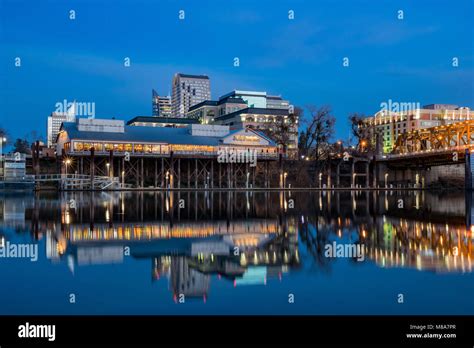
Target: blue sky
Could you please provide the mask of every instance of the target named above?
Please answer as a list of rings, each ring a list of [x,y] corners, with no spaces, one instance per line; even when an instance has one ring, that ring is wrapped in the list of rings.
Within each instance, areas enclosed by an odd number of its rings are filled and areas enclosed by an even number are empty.
[[[378,110],[380,103],[388,101],[430,103],[452,103],[474,108],[474,1],[423,0],[411,1],[402,0],[262,1],[235,0],[219,1],[148,0],[124,1],[86,0],[51,1],[0,0],[0,126],[7,129],[11,138],[21,137],[34,130],[46,135],[46,118],[55,108],[55,104],[65,99],[96,103],[96,117],[130,119],[135,115],[151,115],[151,89],[155,88],[161,95],[169,93],[172,76],[176,72],[210,75],[213,99],[233,89],[260,90],[281,95],[295,105],[331,105],[337,120],[335,138],[347,139],[349,135],[348,114],[352,112],[371,114]],[[124,68],[124,57],[131,57],[131,67]],[[240,57],[240,67],[233,67],[233,57]],[[76,20],[69,20],[70,9],[76,10]],[[459,58],[459,67],[452,67],[453,56]],[[294,10],[295,20],[288,20],[288,10]],[[342,67],[343,57],[349,57],[349,67]],[[21,57],[21,68],[15,67],[15,57]],[[179,20],[177,13],[185,10],[185,20]],[[404,20],[397,19],[399,9],[403,11]]]

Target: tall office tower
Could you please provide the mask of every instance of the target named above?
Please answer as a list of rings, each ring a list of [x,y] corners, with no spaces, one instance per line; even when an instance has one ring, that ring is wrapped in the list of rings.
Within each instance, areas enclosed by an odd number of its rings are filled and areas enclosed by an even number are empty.
[[[47,125],[47,146],[50,147],[56,145],[56,139],[60,130],[61,126],[63,122],[75,122],[76,114],[76,105],[75,101],[72,106],[65,112],[52,112],[50,116],[48,116]]]
[[[204,75],[191,75],[178,73],[173,77],[172,84],[172,91],[171,112],[173,117],[185,117],[190,107],[203,101],[211,99],[210,84],[209,77]]]
[[[163,97],[165,96],[159,96],[157,92],[153,89],[152,90],[152,115],[156,117],[171,117],[171,97],[169,96]]]

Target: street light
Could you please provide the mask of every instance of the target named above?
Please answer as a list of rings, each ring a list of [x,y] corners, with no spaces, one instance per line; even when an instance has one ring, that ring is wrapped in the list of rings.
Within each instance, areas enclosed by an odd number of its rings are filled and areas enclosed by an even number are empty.
[[[121,175],[122,173],[122,188],[124,188],[124,183],[125,171],[122,171]]]
[[[65,173],[67,177],[68,171],[68,165],[71,164],[71,159],[67,158],[69,159],[67,159],[64,161],[65,165]]]
[[[283,185],[285,189],[286,187],[286,178],[288,174],[286,171],[284,174],[284,180]]]
[[[110,163],[107,162],[106,164],[107,168],[107,173],[110,178]]]

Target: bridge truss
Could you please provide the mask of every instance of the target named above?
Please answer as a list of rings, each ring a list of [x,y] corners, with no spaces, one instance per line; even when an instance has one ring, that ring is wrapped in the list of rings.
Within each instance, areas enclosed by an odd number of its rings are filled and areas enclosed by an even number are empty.
[[[402,134],[397,139],[391,155],[414,155],[426,153],[446,152],[449,151],[463,152],[467,149],[474,148],[474,120],[459,122],[435,127],[416,130]]]

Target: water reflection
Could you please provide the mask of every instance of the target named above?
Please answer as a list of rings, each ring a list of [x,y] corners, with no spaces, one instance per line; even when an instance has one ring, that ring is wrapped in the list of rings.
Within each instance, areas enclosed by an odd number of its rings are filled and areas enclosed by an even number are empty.
[[[128,258],[150,260],[151,277],[154,282],[168,281],[168,286],[175,302],[182,295],[207,300],[213,277],[231,282],[235,287],[257,284],[266,284],[268,279],[282,279],[286,274],[305,268],[314,271],[329,272],[336,259],[325,257],[325,245],[337,241],[364,245],[366,251],[365,260],[385,268],[401,267],[440,273],[451,272],[472,272],[472,196],[461,193],[434,194],[423,192],[393,192],[383,193],[365,192],[173,192],[64,193],[60,195],[43,193],[35,196],[8,195],[0,197],[1,243],[25,234],[35,242],[44,241],[44,254],[50,262],[67,264],[71,272],[86,265],[122,263]]]

